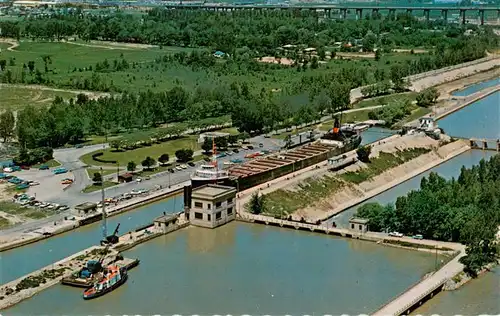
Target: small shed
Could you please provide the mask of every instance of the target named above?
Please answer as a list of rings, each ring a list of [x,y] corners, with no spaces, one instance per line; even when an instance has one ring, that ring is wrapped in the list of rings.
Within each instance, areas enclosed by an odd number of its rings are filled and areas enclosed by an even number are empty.
[[[87,214],[91,212],[95,212],[97,209],[97,204],[95,203],[90,202],[86,202],[75,206],[75,208],[79,213],[82,212],[85,214]]]
[[[121,183],[131,182],[133,179],[133,174],[131,173],[125,173],[118,176],[118,181]]]
[[[354,217],[349,220],[349,227],[350,229],[360,233],[365,233],[368,231],[368,227],[369,219],[357,218]]]
[[[178,215],[174,214],[166,214],[164,211],[164,215],[163,215],[154,219],[154,227],[160,231],[164,233],[166,233],[174,229],[178,219]]]
[[[437,127],[437,125],[433,117],[426,116],[419,119],[419,129],[421,129],[425,131],[434,131]]]

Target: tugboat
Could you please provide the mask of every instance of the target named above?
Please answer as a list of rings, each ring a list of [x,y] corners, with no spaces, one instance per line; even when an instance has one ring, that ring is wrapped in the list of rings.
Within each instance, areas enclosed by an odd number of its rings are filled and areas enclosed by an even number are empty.
[[[118,266],[111,266],[106,268],[103,272],[102,278],[91,287],[84,291],[83,296],[85,300],[93,299],[101,296],[112,291],[120,286],[125,283],[128,277],[126,269]]]

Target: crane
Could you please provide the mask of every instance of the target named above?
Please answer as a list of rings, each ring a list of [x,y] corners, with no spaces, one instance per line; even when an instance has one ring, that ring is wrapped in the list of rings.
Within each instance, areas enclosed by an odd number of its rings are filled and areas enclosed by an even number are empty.
[[[119,238],[117,235],[120,225],[120,223],[118,223],[118,224],[114,231],[112,235],[104,237],[106,238],[100,241],[102,246],[106,245],[110,246],[109,245],[118,243],[119,239]]]

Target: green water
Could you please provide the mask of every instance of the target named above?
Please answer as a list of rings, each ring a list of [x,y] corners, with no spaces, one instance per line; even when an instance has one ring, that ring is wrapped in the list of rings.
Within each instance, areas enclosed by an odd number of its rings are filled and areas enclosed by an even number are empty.
[[[4,315],[30,315],[40,313],[51,315],[155,314],[210,315],[273,314],[355,314],[371,312],[414,283],[426,273],[434,268],[436,258],[433,254],[386,247],[372,243],[274,227],[234,222],[214,230],[192,227],[153,240],[124,253],[128,257],[138,257],[142,260],[140,266],[130,271],[130,278],[122,287],[100,298],[89,301],[82,300],[82,290],[57,285],[5,311]]]

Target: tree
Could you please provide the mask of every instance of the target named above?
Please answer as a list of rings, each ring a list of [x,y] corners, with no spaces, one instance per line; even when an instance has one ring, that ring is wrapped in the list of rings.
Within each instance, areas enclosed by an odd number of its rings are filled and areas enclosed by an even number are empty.
[[[135,172],[136,167],[136,163],[133,161],[129,161],[127,164],[127,171],[133,172],[134,170]]]
[[[317,69],[319,65],[317,57],[313,57],[311,63],[311,69]]]
[[[366,145],[360,147],[356,150],[357,156],[359,160],[366,163],[370,162],[370,158],[369,158],[371,151],[371,146]]]
[[[7,63],[7,61],[3,59],[4,60],[0,60],[0,71],[4,71],[6,67]]]
[[[28,61],[28,68],[30,73],[33,73],[35,69],[35,62],[33,61]]]
[[[121,140],[114,140],[110,141],[110,147],[114,149],[115,151],[119,151],[120,149],[123,145],[123,141]]]
[[[249,140],[250,136],[248,132],[243,132],[239,134],[239,138],[243,141],[241,142],[245,142],[248,138]]]
[[[95,172],[93,176],[92,181],[93,181],[95,185],[101,185],[103,181],[102,174],[99,172]]]
[[[433,87],[432,87],[425,89],[417,94],[416,100],[418,106],[427,107],[428,107],[436,103],[439,96],[440,95],[437,89]]]
[[[8,138],[12,136],[14,131],[15,123],[15,117],[13,113],[10,109],[5,110],[1,115],[0,113],[0,137],[2,137],[4,142],[6,142]]]
[[[149,156],[148,155],[141,163],[141,164],[146,170],[150,170],[156,163],[155,159],[154,159]]]
[[[212,150],[213,146],[213,143],[211,138],[205,137],[204,140],[203,145],[202,143],[201,147],[204,152],[204,153],[208,153]]]
[[[193,150],[189,149],[180,149],[176,151],[175,154],[176,157],[179,162],[186,162],[191,161],[194,153]]]
[[[216,147],[222,150],[225,150],[227,148],[228,144],[227,138],[225,137],[218,137],[214,139],[216,140],[215,141]]]
[[[259,192],[255,192],[252,196],[249,202],[248,208],[249,212],[256,215],[261,213],[264,211],[264,207],[265,199],[264,195],[260,195]]]
[[[158,160],[162,165],[166,165],[164,164],[168,163],[169,159],[169,155],[166,153],[162,154],[158,159]]]
[[[382,56],[382,51],[379,47],[379,49],[376,49],[375,54],[375,60],[378,61],[379,61]]]
[[[228,143],[231,145],[233,145],[237,143],[238,141],[238,136],[236,135],[229,135],[228,138]]]

